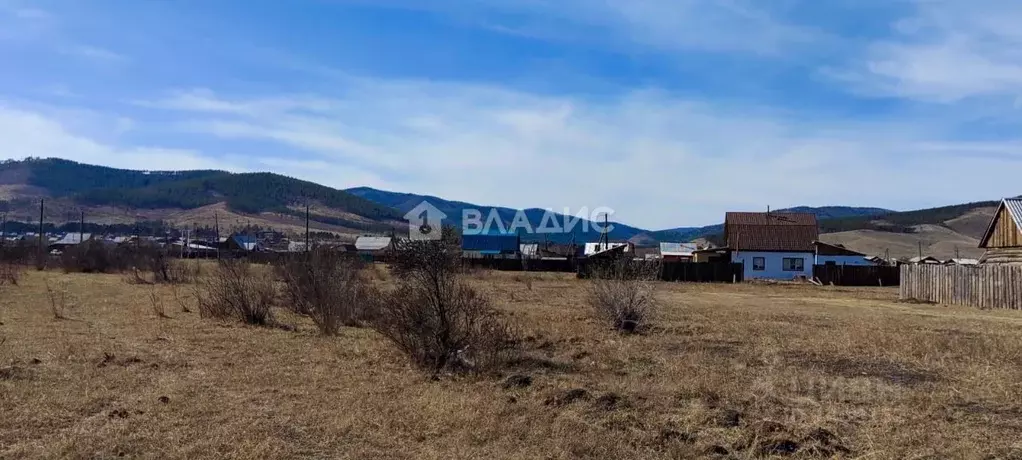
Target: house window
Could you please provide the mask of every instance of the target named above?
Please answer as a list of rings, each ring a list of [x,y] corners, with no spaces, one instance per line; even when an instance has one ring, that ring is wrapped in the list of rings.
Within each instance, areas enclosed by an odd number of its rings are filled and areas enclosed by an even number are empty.
[[[788,271],[799,272],[804,271],[804,258],[783,258],[783,270]]]
[[[753,260],[753,264],[752,262],[753,268],[751,268],[755,271],[764,271],[765,269],[765,258],[763,257],[754,257]]]

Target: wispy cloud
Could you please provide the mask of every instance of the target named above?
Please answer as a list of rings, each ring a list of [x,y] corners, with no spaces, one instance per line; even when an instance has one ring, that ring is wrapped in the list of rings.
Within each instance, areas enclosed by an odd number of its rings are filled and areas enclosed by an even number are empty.
[[[498,32],[533,38],[564,40],[619,48],[674,51],[691,50],[710,52],[738,52],[760,54],[779,54],[789,52],[792,45],[807,46],[825,35],[822,30],[788,21],[763,3],[746,0],[481,0],[474,1],[442,0],[427,2],[411,0],[334,0],[339,3],[370,4],[376,7],[395,7],[440,12],[455,20]]]
[[[892,23],[892,37],[873,41],[859,62],[831,74],[854,85],[856,90],[866,94],[900,97],[933,102],[950,103],[977,97],[1007,97],[1009,103],[1022,93],[1022,30],[1017,25],[1022,22],[1022,3],[1005,0],[991,0],[972,2],[962,2],[942,0],[914,0],[915,14]]]
[[[123,62],[127,60],[127,57],[111,50],[95,46],[78,44],[62,47],[62,53],[96,61],[109,62]]]
[[[46,11],[41,9],[35,8],[18,8],[13,11],[14,16],[21,19],[32,20],[41,20],[48,19],[52,16]]]
[[[412,81],[350,81],[345,95],[259,98],[228,97],[209,90],[180,93],[146,104],[181,114],[181,129],[233,142],[270,142],[315,165],[316,172],[276,162],[282,169],[335,186],[356,186],[368,176],[403,190],[515,207],[611,206],[620,210],[624,220],[648,226],[667,227],[681,222],[710,223],[719,219],[720,209],[749,209],[804,204],[866,204],[905,208],[1014,194],[997,180],[984,181],[967,190],[931,188],[927,184],[957,180],[963,171],[983,167],[1006,180],[1022,165],[1018,141],[965,142],[943,137],[944,126],[929,120],[895,123],[829,119],[762,109],[732,109],[655,90],[638,90],[599,103],[568,96],[543,96],[496,87]],[[271,157],[292,157],[270,147]],[[883,184],[899,184],[896,197]]]

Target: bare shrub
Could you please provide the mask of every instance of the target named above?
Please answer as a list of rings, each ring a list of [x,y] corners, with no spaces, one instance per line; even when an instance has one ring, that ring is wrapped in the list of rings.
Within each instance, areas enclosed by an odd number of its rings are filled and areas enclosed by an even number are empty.
[[[268,325],[272,319],[271,309],[276,293],[272,278],[254,271],[245,260],[221,260],[214,271],[202,279],[197,288],[196,293],[200,315],[205,318],[213,318],[226,321],[237,320],[247,324]]]
[[[637,261],[626,258],[603,261],[592,268],[592,277],[587,292],[587,301],[599,317],[610,322],[616,330],[629,333],[638,331],[650,324],[655,316],[657,306],[655,292],[660,270],[660,262],[650,261]]]
[[[151,309],[156,316],[160,318],[169,318],[166,312],[163,300],[159,294],[155,287],[150,289],[148,297],[150,302]]]
[[[48,280],[45,285],[48,297],[51,307],[51,312],[54,318],[60,320],[68,318],[67,314],[72,307],[73,309],[73,303],[67,285],[67,281],[61,280],[55,284],[51,284]]]
[[[399,276],[397,289],[385,296],[372,326],[411,358],[416,365],[433,372],[450,371],[482,371],[495,369],[506,363],[517,354],[519,343],[517,331],[503,320],[499,311],[491,307],[488,301],[460,279],[458,274],[460,251],[446,238],[438,241],[411,241],[402,243],[397,250],[396,265]]]
[[[23,269],[21,265],[11,262],[0,262],[0,286],[7,284],[8,285],[17,285],[22,273]]]
[[[293,312],[309,316],[324,335],[336,335],[341,326],[360,326],[371,318],[374,305],[377,295],[371,284],[362,271],[360,261],[320,247],[307,253],[295,256],[285,261],[278,269],[285,283],[285,293]]]
[[[130,263],[127,253],[102,241],[89,240],[64,250],[61,256],[61,264],[65,273],[109,273],[122,271],[128,268]]]
[[[201,265],[196,261],[190,264],[186,260],[173,258],[164,251],[157,248],[139,248],[130,250],[131,272],[125,279],[130,284],[183,284],[192,282],[201,275]]]
[[[183,313],[191,313],[191,309],[189,308],[187,304],[181,296],[178,287],[175,285],[171,285],[172,294],[175,302]]]

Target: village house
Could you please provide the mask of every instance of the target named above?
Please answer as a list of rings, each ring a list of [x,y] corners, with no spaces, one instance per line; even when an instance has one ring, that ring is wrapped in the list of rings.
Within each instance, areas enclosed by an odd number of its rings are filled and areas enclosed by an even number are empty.
[[[763,279],[790,280],[801,277],[813,278],[813,264],[816,256],[814,242],[818,240],[819,230],[815,215],[810,213],[754,212],[728,212],[725,216],[725,234],[726,246],[731,252],[731,262],[744,264],[744,279]]]
[[[1022,198],[1002,199],[984,235],[980,241],[979,247],[987,250],[978,263],[987,265],[994,264],[1022,264]]]

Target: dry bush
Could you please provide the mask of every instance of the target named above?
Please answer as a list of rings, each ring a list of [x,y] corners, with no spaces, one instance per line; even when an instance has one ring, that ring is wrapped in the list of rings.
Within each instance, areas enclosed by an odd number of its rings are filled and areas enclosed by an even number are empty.
[[[10,262],[0,262],[0,286],[7,284],[8,285],[17,285],[23,271],[23,267],[18,264]]]
[[[196,294],[200,315],[205,318],[213,318],[223,320],[238,320],[247,324],[268,325],[272,319],[271,309],[276,293],[275,287],[271,277],[254,272],[245,260],[221,260],[214,271],[203,278],[197,285]]]
[[[155,288],[151,288],[148,296],[150,303],[151,309],[155,315],[159,318],[169,318],[166,312],[163,300]]]
[[[197,259],[194,264],[190,264],[186,260],[173,258],[167,255],[165,251],[155,248],[140,248],[130,250],[130,257],[133,272],[126,277],[126,281],[130,284],[184,284],[193,282],[202,275],[201,266]]]
[[[458,272],[460,252],[447,240],[435,241],[408,241],[399,246],[395,265],[398,269],[398,288],[384,297],[372,326],[411,358],[416,365],[433,372],[450,371],[483,371],[495,369],[506,363],[517,354],[519,342],[517,331],[503,320],[498,310],[491,307],[488,301],[460,279]]]
[[[46,280],[46,289],[51,308],[51,312],[54,318],[59,320],[68,318],[67,314],[74,305],[65,280],[60,280],[55,285]]]
[[[123,271],[130,267],[131,261],[127,251],[110,245],[101,241],[89,240],[68,249],[61,255],[61,265],[65,273],[109,273]]]
[[[660,270],[660,263],[651,261],[639,261],[623,258],[604,262],[597,266],[593,267],[592,276],[587,292],[587,301],[599,317],[610,322],[616,330],[623,332],[635,332],[649,325],[655,315],[657,306],[655,292]]]
[[[317,248],[307,253],[293,256],[277,268],[285,283],[285,293],[293,311],[310,317],[324,335],[336,335],[341,326],[359,326],[371,319],[377,293],[363,273],[359,261],[328,250]]]
[[[191,313],[191,309],[189,308],[187,304],[181,296],[177,285],[171,285],[171,289],[173,297],[175,302],[183,313]]]

